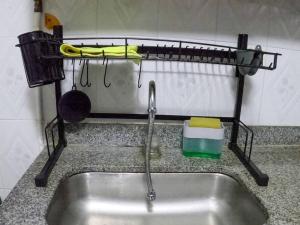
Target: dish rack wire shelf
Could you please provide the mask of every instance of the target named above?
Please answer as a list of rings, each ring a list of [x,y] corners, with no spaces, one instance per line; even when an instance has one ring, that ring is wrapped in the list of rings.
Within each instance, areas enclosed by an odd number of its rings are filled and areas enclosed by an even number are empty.
[[[150,38],[108,37],[86,38],[63,38],[63,26],[55,26],[53,30],[53,35],[38,31],[38,33],[31,32],[19,36],[19,44],[17,45],[21,50],[29,87],[35,87],[55,82],[56,107],[61,97],[61,82],[65,77],[63,70],[63,60],[94,60],[108,60],[121,59],[128,60],[132,59],[127,54],[127,46],[133,44],[142,43],[138,46],[137,53],[142,56],[141,60],[185,62],[215,64],[236,66],[235,75],[237,82],[237,89],[234,113],[233,117],[219,117],[222,122],[232,122],[230,141],[228,146],[252,175],[258,185],[267,187],[269,179],[268,175],[262,172],[251,159],[254,136],[254,132],[240,120],[245,79],[245,74],[242,74],[240,68],[272,70],[276,69],[277,65],[277,57],[282,54],[248,49],[248,34],[238,34],[237,47],[204,43],[175,40],[171,40]],[[57,116],[45,127],[45,131],[48,154],[48,159],[45,165],[41,171],[35,178],[36,186],[46,186],[50,174],[63,150],[67,144],[65,136],[64,123],[57,110]],[[59,52],[60,45],[64,42],[77,42],[74,47],[92,47],[125,46],[125,55],[117,58],[106,56],[104,52],[101,57],[87,57],[82,54],[76,58],[72,57],[66,57]],[[89,118],[117,118],[140,119],[148,119],[148,114],[127,114],[105,113],[90,113]],[[260,55],[261,61],[255,64],[246,62],[244,58],[238,59],[238,51],[253,52],[253,55]],[[191,116],[179,115],[157,115],[155,118],[165,120],[187,120]],[[243,147],[240,147],[239,138],[239,132],[241,129],[245,135]],[[40,79],[43,71],[45,75],[45,79]],[[94,44],[84,44],[85,41],[89,43],[93,40]],[[34,52],[29,55],[28,51]],[[106,44],[109,42],[113,44]]]

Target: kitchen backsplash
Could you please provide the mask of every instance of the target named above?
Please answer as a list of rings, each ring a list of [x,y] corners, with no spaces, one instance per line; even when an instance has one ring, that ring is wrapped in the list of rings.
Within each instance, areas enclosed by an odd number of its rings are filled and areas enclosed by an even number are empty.
[[[63,0],[59,1],[45,1],[45,11],[52,13],[58,17],[64,26],[64,32],[66,36],[141,36],[192,40],[236,46],[238,33],[249,33],[249,47],[261,44],[264,50],[282,53],[284,55],[279,57],[278,68],[274,71],[259,71],[254,77],[246,77],[246,82],[244,100],[242,112],[242,120],[250,125],[282,125],[295,126],[300,125],[300,78],[299,74],[300,68],[298,61],[300,57],[300,2],[296,0],[279,1],[265,0],[190,0],[186,1],[176,0],[120,0],[101,0],[75,1]],[[143,62],[141,77],[142,88],[137,88],[139,66],[131,62],[110,62],[107,71],[107,81],[111,82],[109,89],[103,86],[104,66],[101,62],[90,62],[89,75],[93,85],[89,88],[83,88],[88,94],[92,101],[92,112],[99,112],[145,113],[147,105],[148,85],[149,80],[155,79],[157,88],[157,108],[159,114],[231,116],[233,112],[235,97],[235,87],[234,68],[226,66],[168,62]],[[48,120],[55,114],[54,105],[53,87],[45,87],[44,92],[44,107]],[[62,83],[64,91],[71,90],[71,62],[65,62],[67,81]],[[81,71],[81,66],[76,65],[76,72],[77,78]]]

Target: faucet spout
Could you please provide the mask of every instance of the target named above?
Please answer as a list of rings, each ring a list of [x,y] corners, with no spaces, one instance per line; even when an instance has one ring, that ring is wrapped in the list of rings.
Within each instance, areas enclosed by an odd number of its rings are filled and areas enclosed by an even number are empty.
[[[149,82],[149,89],[148,110],[148,115],[149,113],[148,120],[148,132],[146,144],[145,161],[146,178],[147,182],[148,191],[147,196],[147,200],[152,201],[156,199],[156,194],[153,188],[151,175],[150,168],[150,155],[152,138],[156,111],[156,96],[155,83],[153,80]]]

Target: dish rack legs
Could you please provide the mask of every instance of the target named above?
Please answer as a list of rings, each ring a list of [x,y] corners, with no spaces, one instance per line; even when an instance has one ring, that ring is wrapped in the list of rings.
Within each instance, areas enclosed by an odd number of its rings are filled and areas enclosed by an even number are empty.
[[[251,159],[252,150],[254,137],[254,132],[247,126],[242,122],[240,121],[236,121],[238,122],[233,122],[233,128],[231,129],[236,129],[236,123],[240,129],[241,127],[245,133],[246,133],[244,146],[243,151],[237,142],[230,142],[228,146],[228,148],[234,152],[237,157],[246,168],[253,177],[258,185],[261,186],[268,186],[268,183],[269,179],[268,175],[261,172],[261,171],[255,164]],[[247,149],[249,149],[249,151],[247,154]],[[232,138],[233,136],[233,132],[231,137]]]
[[[253,131],[243,123],[240,120],[242,104],[243,95],[245,78],[239,71],[236,67],[236,76],[238,80],[237,89],[236,102],[233,122],[230,142],[228,146],[229,149],[232,150],[239,159],[247,169],[256,181],[257,184],[261,186],[267,186],[269,179],[268,175],[262,173],[258,167],[251,160],[252,147],[254,135]],[[238,136],[240,126],[246,131],[246,138],[244,150],[243,152],[238,145]],[[247,49],[248,39],[248,34],[240,34],[238,38],[238,49],[242,50]],[[248,138],[248,131],[251,132],[251,138],[249,154],[246,154]]]
[[[64,122],[62,118],[59,115],[59,114],[57,110],[57,115],[50,123],[49,122],[45,128],[45,136],[47,144],[48,155],[48,159],[46,163],[39,174],[35,177],[35,183],[37,187],[45,187],[47,184],[48,178],[52,170],[60,156],[63,150],[67,145],[66,138],[65,140]],[[58,104],[59,100],[61,97],[61,85],[60,81],[56,81],[55,84],[56,106],[56,111],[58,108]],[[63,33],[62,32],[62,26],[55,26],[53,32],[54,35],[59,38],[62,38]],[[52,146],[53,150],[51,154],[50,152],[50,146],[49,141],[48,134],[49,130],[51,132]],[[55,142],[55,129],[57,130],[58,138],[57,145]],[[59,63],[63,63],[63,59],[62,61],[61,59]]]

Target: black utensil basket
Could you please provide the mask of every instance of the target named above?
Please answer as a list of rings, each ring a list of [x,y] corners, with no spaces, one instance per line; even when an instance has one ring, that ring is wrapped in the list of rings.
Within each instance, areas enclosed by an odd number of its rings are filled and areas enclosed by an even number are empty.
[[[34,32],[25,33],[18,36],[19,42],[17,46],[21,48],[21,51],[27,79],[29,87],[31,88],[48,84],[65,78],[63,70],[63,63],[58,61],[61,59],[46,60],[43,56],[47,56],[48,58],[52,56],[56,56],[60,55],[59,48],[60,44],[54,37],[53,35],[40,31],[32,31]]]

